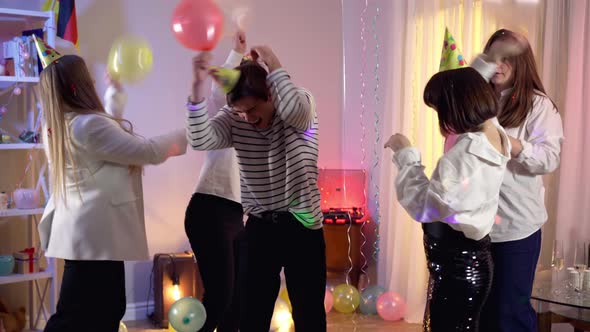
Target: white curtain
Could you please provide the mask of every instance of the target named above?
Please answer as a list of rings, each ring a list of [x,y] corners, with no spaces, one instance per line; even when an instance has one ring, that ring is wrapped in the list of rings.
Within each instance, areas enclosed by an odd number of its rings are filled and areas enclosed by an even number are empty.
[[[566,22],[569,33],[568,48],[559,54],[567,63],[567,82],[565,92],[565,106],[561,111],[564,122],[565,141],[562,149],[557,212],[557,239],[563,240],[566,254],[566,265],[572,264],[573,248],[574,241],[583,241],[590,242],[590,183],[590,129],[590,58],[590,1],[568,0],[570,1],[556,1],[559,11],[563,12],[568,18]]]
[[[383,116],[382,136],[385,141],[391,133],[402,132],[421,150],[426,172],[430,173],[442,153],[443,140],[439,133],[436,115],[422,103],[423,88],[430,77],[437,72],[442,48],[445,27],[449,28],[465,57],[469,60],[482,51],[487,39],[493,32],[502,27],[521,32],[527,36],[537,54],[541,54],[543,35],[544,8],[543,3],[531,1],[419,0],[402,1],[376,0],[371,4],[381,6],[382,18],[387,25],[379,28],[385,29],[383,46],[384,71],[388,72],[382,83],[384,92],[383,104],[378,106]],[[397,203],[393,184],[396,173],[391,161],[391,153],[386,152],[381,155],[380,177],[381,251],[378,270],[379,283],[403,296],[407,303],[407,322],[421,322],[425,303],[427,275],[424,253],[422,245],[422,231],[420,225],[410,219]]]

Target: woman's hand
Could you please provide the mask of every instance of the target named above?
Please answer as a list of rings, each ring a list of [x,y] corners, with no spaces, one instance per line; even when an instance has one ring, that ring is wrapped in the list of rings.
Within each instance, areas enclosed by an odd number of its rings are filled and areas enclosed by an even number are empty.
[[[204,83],[206,79],[209,74],[210,66],[210,62],[212,58],[211,53],[207,52],[201,52],[193,58],[192,62],[193,66],[193,85],[192,89],[191,102],[196,103],[201,102],[204,98]]]
[[[238,53],[243,54],[247,53],[246,35],[244,31],[240,30],[238,30],[234,36],[234,45],[233,50]]]
[[[105,74],[104,79],[106,84],[113,87],[118,91],[120,92],[123,91],[123,87],[119,80],[107,71]]]
[[[270,73],[277,69],[281,68],[281,64],[276,56],[271,49],[267,46],[257,46],[252,48],[251,55],[254,61],[258,61],[259,60],[265,63],[269,70]]]
[[[389,148],[394,151],[392,152],[397,152],[402,149],[407,147],[411,147],[412,146],[408,138],[405,136],[401,134],[398,133],[391,136],[386,143],[385,142],[384,148]]]

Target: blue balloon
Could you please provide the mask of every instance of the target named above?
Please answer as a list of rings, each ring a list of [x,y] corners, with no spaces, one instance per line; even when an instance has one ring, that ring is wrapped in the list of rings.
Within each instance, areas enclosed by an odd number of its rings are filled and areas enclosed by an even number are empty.
[[[368,315],[373,315],[377,314],[376,302],[380,295],[386,292],[386,289],[382,287],[377,285],[367,287],[362,293],[361,296],[361,301],[359,306],[362,313]]]
[[[191,297],[185,297],[175,302],[171,307],[168,314],[169,321],[173,328],[178,332],[194,332],[200,330],[203,326],[206,320],[206,312],[204,306],[199,300]]]

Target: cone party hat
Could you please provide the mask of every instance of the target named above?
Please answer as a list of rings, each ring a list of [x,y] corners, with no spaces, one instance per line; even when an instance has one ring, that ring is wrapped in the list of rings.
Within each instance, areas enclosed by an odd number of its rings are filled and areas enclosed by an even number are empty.
[[[43,69],[44,69],[52,63],[63,56],[55,50],[47,44],[46,44],[44,40],[33,35],[39,58],[41,61]]]
[[[444,40],[439,70],[442,71],[461,68],[467,66],[466,60],[464,58],[456,42],[451,34],[446,27],[445,32]]]
[[[239,70],[235,69],[219,67],[212,67],[212,74],[217,84],[219,84],[222,89],[226,94],[230,92],[234,88],[238,81],[240,77],[241,72]]]

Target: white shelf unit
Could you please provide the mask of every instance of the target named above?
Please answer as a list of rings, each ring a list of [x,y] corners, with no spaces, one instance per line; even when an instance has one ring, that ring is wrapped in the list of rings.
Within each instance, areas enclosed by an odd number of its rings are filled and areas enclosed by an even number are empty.
[[[41,272],[26,274],[13,274],[0,277],[0,285],[6,285],[18,283],[28,283],[28,328],[32,331],[38,331],[41,320],[47,320],[51,314],[55,312],[57,296],[56,263],[55,259],[47,258],[47,267]],[[17,27],[30,26],[43,27],[46,33],[45,40],[50,45],[55,47],[55,33],[54,14],[51,10],[47,12],[12,8],[0,8],[0,28],[3,34],[12,33],[16,36],[20,35]],[[18,209],[13,208],[6,210],[0,210],[0,219],[7,219],[2,221],[15,222],[19,220],[26,221],[28,230],[27,244],[31,247],[39,248],[36,234],[39,217],[43,212],[45,208],[27,209]],[[18,84],[22,89],[24,94],[31,93],[34,87],[39,81],[39,77],[28,77],[0,76],[0,92],[9,89]],[[10,158],[26,158],[28,151],[43,149],[42,144],[11,143],[9,144],[0,144],[0,154],[11,153]],[[12,235],[0,233],[0,242],[3,237]],[[5,172],[0,172],[0,178],[4,176]],[[11,248],[15,251],[23,248]],[[40,181],[34,177],[33,182]],[[32,155],[38,157],[38,152]],[[7,179],[17,181],[19,179]],[[49,301],[47,305],[47,296]]]
[[[22,83],[38,83],[40,78],[36,77],[22,77],[18,78],[14,76],[0,76],[0,89],[4,89],[9,87],[15,84]]]
[[[27,21],[32,20],[47,21],[53,17],[53,13],[49,12],[41,11],[25,10],[13,8],[0,8],[0,19],[4,21],[9,20],[14,20]]]
[[[31,209],[21,209],[11,208],[13,209],[4,210],[0,210],[0,218],[4,218],[22,216],[32,216],[39,215],[43,214],[44,210],[44,208]]]
[[[14,274],[6,276],[0,276],[0,285],[14,283],[31,281],[45,279],[49,279],[53,277],[53,272],[48,269],[45,271],[36,273],[24,274]]]
[[[43,145],[41,144],[27,143],[3,143],[1,144],[0,145],[0,150],[24,150],[39,149],[43,149]]]

